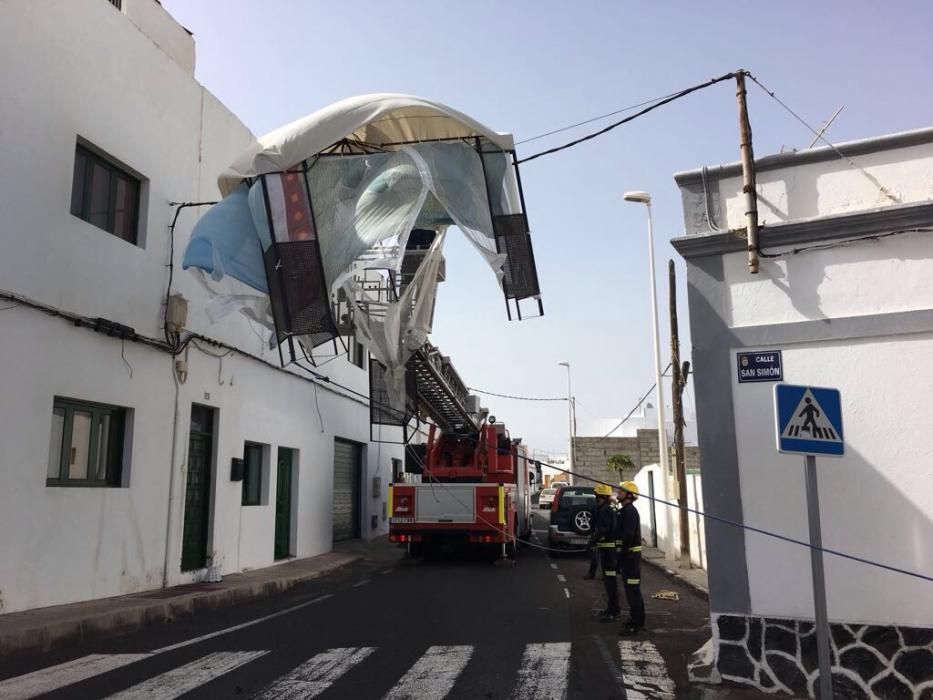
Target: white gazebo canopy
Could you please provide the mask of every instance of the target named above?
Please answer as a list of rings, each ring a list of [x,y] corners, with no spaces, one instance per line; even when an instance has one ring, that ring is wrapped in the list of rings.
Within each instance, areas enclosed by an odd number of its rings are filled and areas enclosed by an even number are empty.
[[[484,137],[503,150],[511,150],[515,145],[511,134],[495,132],[466,115],[438,102],[404,94],[383,93],[352,97],[333,104],[273,131],[260,138],[238,157],[217,181],[224,196],[229,194],[245,179],[268,173],[285,171],[345,140],[356,141],[391,150],[394,144],[453,139]]]

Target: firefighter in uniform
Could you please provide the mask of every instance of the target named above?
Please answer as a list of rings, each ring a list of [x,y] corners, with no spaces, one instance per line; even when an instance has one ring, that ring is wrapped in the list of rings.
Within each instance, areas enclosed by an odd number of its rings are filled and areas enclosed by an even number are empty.
[[[618,517],[615,538],[620,541],[619,572],[623,580],[623,586],[631,618],[623,625],[620,633],[624,635],[637,634],[645,625],[645,606],[640,586],[641,580],[641,555],[642,545],[639,513],[634,503],[639,494],[638,486],[632,481],[620,482],[619,502],[621,506]]]
[[[617,564],[615,554],[615,540],[614,535],[616,528],[615,513],[609,503],[613,488],[605,484],[597,484],[594,488],[596,499],[595,516],[593,520],[593,534],[594,544],[599,553],[601,566],[603,571],[604,584],[608,600],[607,608],[599,614],[602,621],[611,621],[617,619],[620,612],[617,576]]]

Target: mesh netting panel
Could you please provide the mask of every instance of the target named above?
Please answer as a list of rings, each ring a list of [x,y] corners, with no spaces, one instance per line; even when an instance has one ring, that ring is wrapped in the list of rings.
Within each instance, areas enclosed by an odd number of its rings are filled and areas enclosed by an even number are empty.
[[[386,371],[384,366],[375,359],[370,358],[369,363],[370,395],[370,415],[372,424],[395,426],[401,427],[407,425],[415,413],[415,401],[416,389],[414,372],[406,368],[405,379],[405,411],[393,409],[387,389],[385,375]]]
[[[493,226],[499,251],[507,254],[504,266],[503,288],[507,298],[517,300],[538,296],[540,292],[530,237],[527,231],[523,214],[493,216]]]
[[[279,243],[273,242],[265,252],[264,259],[277,338],[279,342],[291,336],[306,336],[313,347],[333,339],[338,335],[332,315],[323,275],[317,240],[305,240]]]

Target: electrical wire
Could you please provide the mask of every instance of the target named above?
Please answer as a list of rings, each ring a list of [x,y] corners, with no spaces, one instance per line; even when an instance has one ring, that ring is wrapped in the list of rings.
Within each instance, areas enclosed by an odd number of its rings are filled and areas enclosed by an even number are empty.
[[[719,516],[643,494],[641,497],[712,520],[850,560],[874,567],[932,582],[931,576],[884,564],[825,547],[815,547],[809,543]],[[0,299],[16,303],[68,321],[79,327],[93,328],[94,319],[58,309],[16,294],[0,290]],[[322,386],[336,394],[368,406],[372,404],[370,397],[316,372],[305,368],[318,382],[289,371],[290,376]],[[196,339],[235,352],[279,371],[287,371],[262,358],[217,340],[193,332],[186,341],[191,342]],[[158,340],[137,334],[128,340],[175,354],[172,346]],[[614,487],[615,485],[538,460],[538,464],[583,480]],[[518,455],[515,451],[496,447],[497,452]],[[463,436],[475,441],[479,441],[469,436]],[[380,402],[375,402],[379,405],[389,406]]]
[[[779,258],[817,250],[824,250],[833,248],[846,246],[868,241],[877,241],[889,237],[913,233],[933,233],[933,228],[923,227],[904,229],[877,234],[873,234],[849,239],[805,246],[778,253],[766,253],[759,251],[760,258]]]
[[[740,73],[732,72],[712,79],[704,83],[692,86],[674,93],[653,103],[630,116],[609,125],[597,131],[559,146],[548,149],[516,161],[516,165],[534,160],[538,158],[568,149],[607,133],[612,130],[660,107],[697,91],[736,77]]]
[[[862,174],[877,187],[880,192],[886,197],[895,203],[899,203],[900,199],[886,188],[873,176],[860,166],[855,163],[852,159],[844,154],[819,131],[814,128],[779,98],[777,97],[775,93],[767,88],[753,75],[746,71],[745,75],[782,107],[799,122],[816,136],[821,141],[831,148],[838,156],[844,160],[854,169]]]
[[[595,122],[654,103],[672,96],[677,93],[670,93],[636,104],[621,108],[605,114],[600,115],[569,125],[527,138],[517,141],[514,145],[519,145],[537,140]]]
[[[126,367],[128,371],[129,377],[131,380],[133,377],[133,367],[128,361],[125,354],[125,339],[121,337],[121,356],[122,360]]]
[[[514,400],[551,402],[556,401],[561,401],[566,402],[568,397],[530,397],[513,395],[503,394],[481,390],[473,387],[467,387],[468,390],[481,394],[502,398]]]
[[[607,434],[602,437],[606,438],[609,437],[625,423],[638,409],[642,404],[655,389],[657,385],[657,381],[652,385],[639,400],[636,404],[622,420],[611,430]],[[673,364],[670,361],[661,374],[663,377]]]
[[[817,547],[808,542],[726,518],[653,496],[646,494],[642,494],[638,497],[647,499],[663,505],[697,515],[704,518],[760,534],[810,549],[853,561],[876,568],[920,579],[929,582],[933,582],[933,576],[889,565],[826,547]],[[566,469],[539,461],[538,464],[595,484],[602,484],[614,489],[616,485]],[[493,448],[499,453],[520,456],[516,451],[497,447]],[[474,438],[470,436],[460,436],[475,442],[479,442],[478,438]]]
[[[186,208],[206,206],[212,206],[218,203],[217,201],[198,202],[173,202],[168,205],[176,207],[172,222],[169,227],[169,243],[170,243],[168,267],[169,275],[165,297],[165,310],[167,311],[173,282],[174,270],[174,232],[181,211]],[[172,338],[166,321],[164,331],[166,342],[173,347],[173,355],[178,355],[185,347],[179,343],[178,338]]]

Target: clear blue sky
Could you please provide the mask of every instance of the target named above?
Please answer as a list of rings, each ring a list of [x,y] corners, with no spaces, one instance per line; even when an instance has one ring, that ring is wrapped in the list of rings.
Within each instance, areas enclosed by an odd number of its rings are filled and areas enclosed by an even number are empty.
[[[545,0],[450,2],[307,2],[296,0],[163,0],[163,5],[196,36],[198,79],[259,135],[344,97],[370,92],[405,92],[440,100],[501,131],[512,131],[518,140],[686,87],[744,66],[806,119],[817,126],[843,104],[845,109],[827,134],[835,142],[932,125],[931,90],[933,5],[923,0],[883,3],[854,0],[831,2],[560,2]],[[644,207],[621,202],[622,191],[645,188],[653,195],[663,343],[666,352],[667,258],[674,258],[681,277],[685,267],[667,241],[683,232],[681,205],[672,173],[738,159],[734,83],[725,83],[686,98],[580,147],[524,165],[522,172],[545,306],[544,318],[509,323],[492,274],[454,229],[447,247],[448,280],[440,287],[434,337],[470,386],[511,394],[558,397],[567,391],[562,359],[572,363],[579,418],[623,416],[654,381]],[[567,434],[565,403],[535,404],[485,398],[485,404],[533,447],[564,452]],[[757,156],[808,145],[812,136],[755,86],[750,85],[750,112]],[[586,127],[518,147],[522,157],[586,132]],[[690,353],[684,280],[680,283],[682,353]]]

